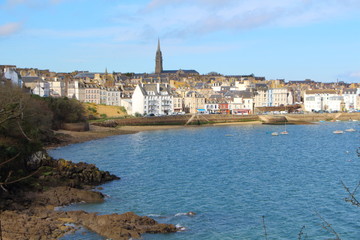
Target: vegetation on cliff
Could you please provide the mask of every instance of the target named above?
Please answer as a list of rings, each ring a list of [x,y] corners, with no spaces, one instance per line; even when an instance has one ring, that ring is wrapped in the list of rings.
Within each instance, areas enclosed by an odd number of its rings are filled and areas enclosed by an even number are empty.
[[[43,99],[35,97],[23,91],[24,89],[11,85],[11,83],[0,84],[0,189],[0,196],[2,191],[6,191],[34,174],[39,170],[39,166],[34,167],[31,163],[33,155],[38,152],[43,150],[44,145],[56,141],[52,129],[56,129],[66,122],[73,122],[84,121],[84,111],[81,105],[75,100],[63,98],[53,99]]]

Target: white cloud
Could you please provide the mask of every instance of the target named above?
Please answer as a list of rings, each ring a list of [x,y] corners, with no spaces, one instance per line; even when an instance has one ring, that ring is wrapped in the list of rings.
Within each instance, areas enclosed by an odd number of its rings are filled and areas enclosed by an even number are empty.
[[[22,25],[22,23],[16,22],[11,22],[13,23],[9,23],[2,25],[0,25],[0,37],[3,36],[8,36],[13,34],[17,32],[21,29]]]
[[[354,72],[350,73],[350,77],[359,78],[360,78],[360,71],[356,72]]]
[[[179,35],[183,36],[190,35],[198,35],[221,31],[241,31],[254,28],[266,26],[275,26],[288,27],[302,25],[331,19],[346,16],[353,12],[360,10],[360,1],[350,0],[274,0],[270,1],[260,0],[175,0],[171,1],[165,0],[152,0],[144,7],[139,6],[137,11],[141,12],[142,20],[132,24],[140,24],[145,23],[152,26],[156,31],[160,32],[164,35]]]

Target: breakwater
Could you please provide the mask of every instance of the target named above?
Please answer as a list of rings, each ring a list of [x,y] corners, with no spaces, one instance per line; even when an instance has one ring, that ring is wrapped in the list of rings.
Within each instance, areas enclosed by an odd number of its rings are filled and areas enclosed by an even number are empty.
[[[135,118],[113,119],[98,123],[92,123],[95,125],[111,127],[122,126],[157,125],[195,125],[219,123],[229,123],[244,122],[261,121],[264,123],[285,122],[294,123],[299,123],[323,121],[328,121],[339,120],[343,121],[354,120],[360,120],[360,113],[325,113],[323,114],[297,114],[275,115],[225,115],[219,114],[209,115],[205,114],[187,115],[168,116]]]

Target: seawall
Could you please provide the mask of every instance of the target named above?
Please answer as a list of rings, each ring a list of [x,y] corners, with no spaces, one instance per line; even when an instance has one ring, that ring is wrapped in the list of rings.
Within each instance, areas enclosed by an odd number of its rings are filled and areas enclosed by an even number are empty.
[[[195,125],[219,123],[231,123],[242,122],[261,121],[264,123],[279,123],[283,122],[296,123],[301,123],[323,121],[328,121],[339,120],[343,121],[354,120],[360,120],[360,113],[330,113],[318,114],[312,113],[310,114],[296,114],[274,115],[230,115],[214,114],[206,115],[208,114],[187,115],[169,116],[136,118],[114,119],[99,123],[92,123],[95,125],[111,127],[122,126],[131,126],[154,125]]]

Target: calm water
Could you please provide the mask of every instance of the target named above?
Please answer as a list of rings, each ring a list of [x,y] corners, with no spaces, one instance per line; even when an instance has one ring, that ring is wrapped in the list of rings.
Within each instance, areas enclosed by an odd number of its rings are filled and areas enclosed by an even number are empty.
[[[140,215],[151,216],[160,222],[171,223],[185,227],[185,231],[173,234],[161,235],[144,235],[144,239],[162,239],[166,240],[183,239],[265,239],[261,216],[265,216],[268,239],[297,239],[303,225],[307,239],[323,239],[334,237],[321,228],[321,221],[316,212],[328,221],[343,239],[360,239],[360,220],[359,209],[345,202],[346,193],[339,181],[343,180],[350,188],[354,188],[360,179],[360,158],[357,157],[356,150],[360,145],[358,132],[336,135],[331,131],[352,128],[359,130],[359,122],[337,122],[311,125],[286,126],[290,135],[271,136],[271,131],[284,131],[284,126],[257,125],[206,127],[191,127],[178,130],[169,130],[146,132],[112,137],[52,150],[50,154],[56,158],[64,158],[76,162],[83,161],[96,164],[99,168],[120,176],[122,180],[105,184],[103,192],[110,196],[104,204],[84,204],[69,206],[67,210],[80,209],[93,212],[107,213],[132,211]],[[196,216],[185,216],[181,214],[190,211],[197,212]],[[99,236],[87,235],[84,239],[103,239]],[[65,239],[80,239],[80,236],[69,236]]]

